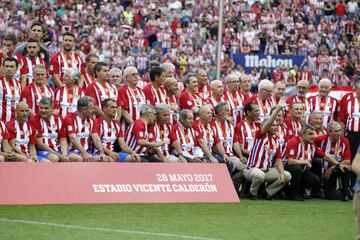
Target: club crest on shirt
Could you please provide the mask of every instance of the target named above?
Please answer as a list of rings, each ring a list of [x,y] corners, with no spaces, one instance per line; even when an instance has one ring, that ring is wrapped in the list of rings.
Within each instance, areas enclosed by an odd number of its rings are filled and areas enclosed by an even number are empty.
[[[294,150],[292,148],[290,151],[291,156],[292,155],[294,154]]]

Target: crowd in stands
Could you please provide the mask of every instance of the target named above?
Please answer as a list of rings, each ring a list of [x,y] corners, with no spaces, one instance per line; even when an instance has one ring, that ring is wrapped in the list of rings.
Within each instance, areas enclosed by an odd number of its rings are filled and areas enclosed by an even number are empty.
[[[226,164],[238,190],[246,193],[250,199],[284,197],[297,201],[309,196],[348,200],[353,195],[350,189],[356,181],[350,169],[350,163],[359,145],[360,111],[360,43],[359,6],[355,0],[337,3],[320,1],[225,1],[223,39],[221,62],[221,79],[215,79],[218,12],[218,1],[71,1],[4,1],[0,3],[0,37],[1,41],[0,64],[0,161],[49,162],[87,162],[91,161],[112,162],[165,162]],[[304,66],[279,66],[272,73],[265,65],[248,73],[231,59],[234,53],[257,53],[292,55],[306,55],[306,61]],[[353,90],[338,100],[328,95],[335,86],[353,86]],[[296,86],[296,94],[285,98],[285,91],[288,86]],[[318,86],[318,95],[309,97],[307,93],[312,85]]]

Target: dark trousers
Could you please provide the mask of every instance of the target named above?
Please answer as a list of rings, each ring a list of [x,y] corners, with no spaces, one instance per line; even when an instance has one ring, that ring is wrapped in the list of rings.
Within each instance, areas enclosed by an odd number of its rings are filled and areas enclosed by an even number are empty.
[[[358,132],[351,132],[349,130],[346,134],[347,139],[348,138],[350,144],[351,160],[351,164],[353,160],[357,152],[358,146],[359,148],[360,138],[360,133]],[[353,188],[356,182],[356,175],[355,173],[351,171],[350,174],[351,189]]]
[[[325,179],[324,182],[325,199],[339,199],[340,196],[338,194],[336,190],[338,177],[339,178],[341,178],[341,196],[347,196],[349,192],[349,178],[350,172],[348,171],[343,172],[339,169],[335,169],[332,173],[329,179]]]
[[[161,160],[154,156],[150,155],[142,155],[144,156],[140,156],[141,160],[141,162],[162,162]]]
[[[318,193],[320,189],[321,177],[321,173],[322,163],[320,159],[313,159],[312,162],[312,167],[310,170],[303,165],[289,165],[285,166],[285,170],[290,172],[292,177],[290,183],[290,185],[287,190],[289,198],[294,198],[303,194],[305,188],[311,187],[313,192]]]

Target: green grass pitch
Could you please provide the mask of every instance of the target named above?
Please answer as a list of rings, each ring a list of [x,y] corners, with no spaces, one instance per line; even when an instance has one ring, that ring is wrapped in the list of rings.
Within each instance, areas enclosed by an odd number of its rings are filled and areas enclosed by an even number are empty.
[[[351,202],[315,200],[310,200],[303,202],[277,201],[256,201],[242,200],[241,203],[227,204],[123,204],[97,205],[54,205],[32,206],[0,206],[0,239],[70,240],[75,239],[97,240],[140,239],[196,239],[200,240],[221,239],[227,239],[308,240],[333,240],[348,240],[355,239],[355,232],[354,213]]]

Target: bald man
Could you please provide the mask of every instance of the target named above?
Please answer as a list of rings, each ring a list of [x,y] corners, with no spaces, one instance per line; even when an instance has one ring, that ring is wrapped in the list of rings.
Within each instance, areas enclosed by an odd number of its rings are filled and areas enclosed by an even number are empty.
[[[296,95],[290,96],[286,101],[287,104],[290,105],[295,102],[299,102],[302,104],[303,110],[303,115],[305,118],[305,119],[307,123],[310,115],[310,106],[307,99],[307,93],[310,87],[309,81],[305,80],[301,80],[297,83],[296,90],[297,88],[297,92]]]
[[[272,101],[274,106],[278,105],[279,102],[281,98],[283,98],[285,93],[286,87],[286,86],[285,82],[281,81],[275,83],[275,86],[273,94],[271,98],[271,102]]]
[[[179,100],[177,96],[178,96],[179,92],[178,81],[173,77],[169,77],[165,79],[163,86],[165,90],[166,94],[166,98],[165,100],[166,104],[170,106],[170,119],[169,121],[172,125],[176,123],[178,119],[179,107]]]
[[[201,98],[205,100],[209,98],[211,94],[211,90],[210,86],[208,82],[208,76],[206,71],[202,69],[198,69],[196,72],[196,76],[198,83],[198,92],[197,92],[200,96]]]
[[[29,109],[28,105],[24,102],[20,102],[16,107],[16,117],[6,124],[10,134],[9,138],[9,142],[15,154],[14,160],[18,161],[27,162],[36,162],[38,161],[36,149],[35,147],[36,143],[35,131],[28,121]],[[42,161],[48,162],[50,161],[44,158]]]

